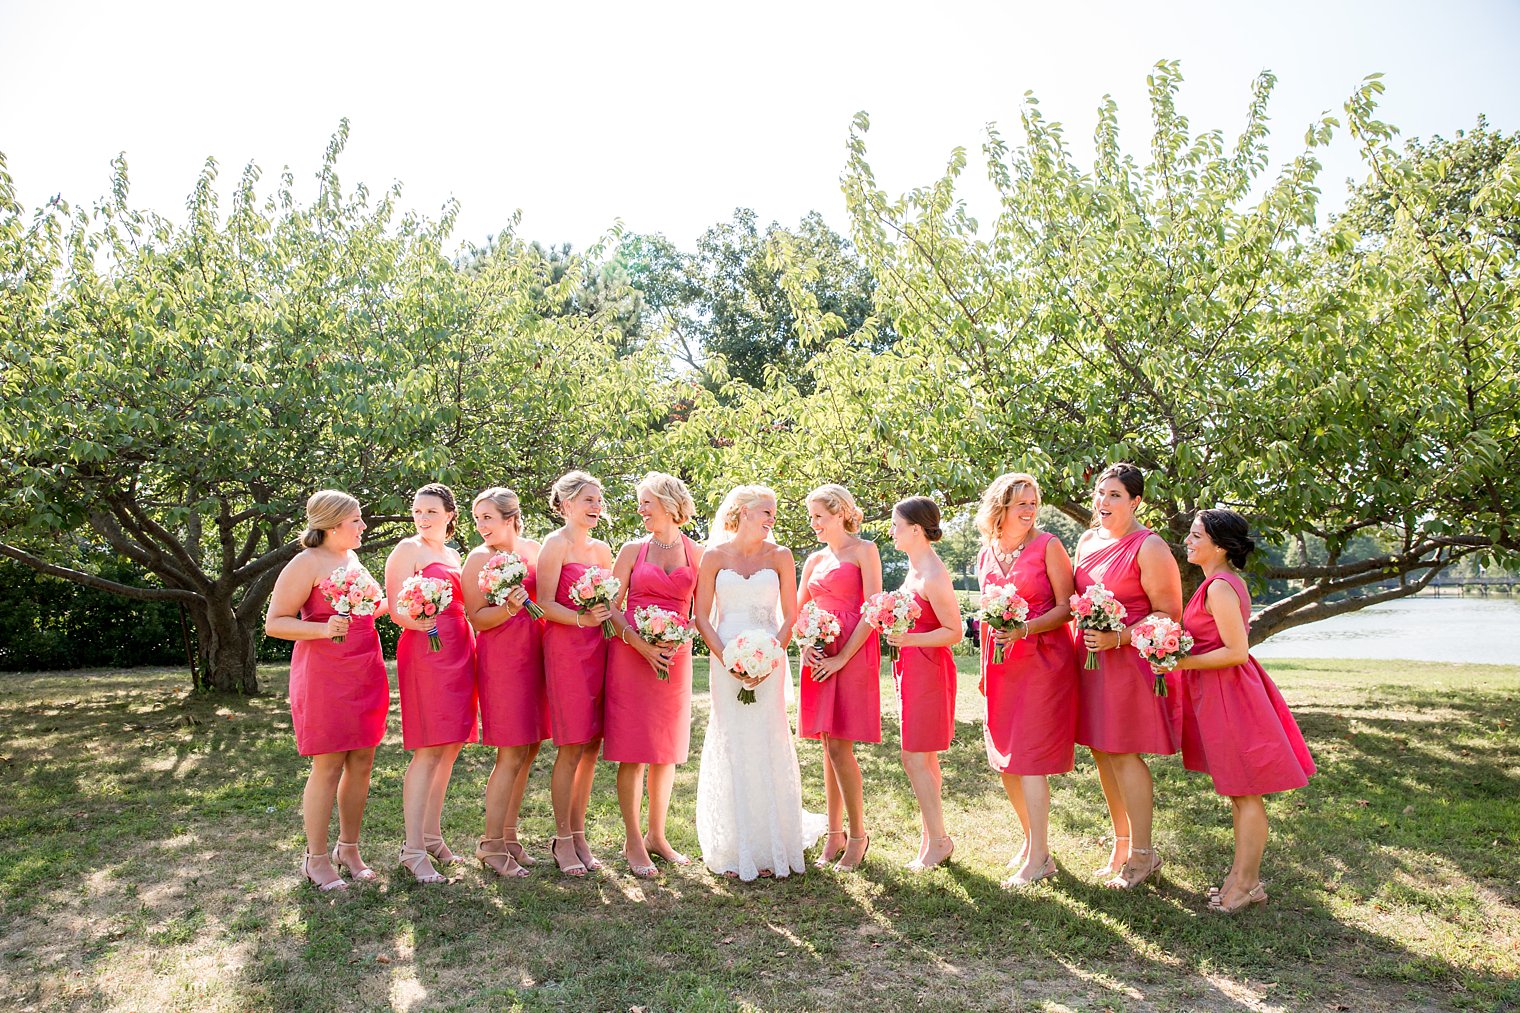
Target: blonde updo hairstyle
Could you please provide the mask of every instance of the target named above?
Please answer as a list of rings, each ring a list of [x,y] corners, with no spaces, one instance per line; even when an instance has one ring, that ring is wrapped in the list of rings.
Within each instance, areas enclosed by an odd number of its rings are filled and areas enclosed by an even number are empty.
[[[485,501],[496,510],[504,520],[515,521],[517,532],[521,533],[523,529],[519,496],[512,490],[505,487],[496,486],[486,489],[479,493],[472,502],[472,509]]]
[[[994,479],[984,492],[975,519],[975,524],[984,545],[992,546],[998,536],[1009,508],[1017,497],[1026,489],[1032,489],[1035,495],[1037,506],[1043,501],[1038,481],[1031,475],[1024,473],[1005,473]]]
[[[306,526],[300,537],[300,544],[306,548],[316,548],[322,545],[329,530],[339,525],[353,513],[360,510],[360,503],[356,498],[344,492],[330,489],[316,492],[305,502]]]
[[[715,526],[727,532],[732,533],[738,530],[744,510],[766,498],[776,499],[774,491],[767,486],[755,484],[736,487],[729,495],[721,515],[715,519]]]
[[[635,491],[636,498],[648,492],[672,518],[677,527],[684,525],[694,517],[696,510],[694,499],[685,483],[675,476],[658,472],[648,472],[640,479]]]
[[[846,533],[855,534],[860,531],[864,516],[851,493],[844,486],[837,484],[826,484],[816,488],[807,494],[804,504],[820,503],[829,514],[841,517]]]
[[[563,518],[565,515],[563,511],[564,504],[574,499],[588,486],[593,486],[600,491],[604,489],[602,483],[595,477],[584,471],[576,470],[567,473],[559,478],[550,489],[549,504],[554,513]]]

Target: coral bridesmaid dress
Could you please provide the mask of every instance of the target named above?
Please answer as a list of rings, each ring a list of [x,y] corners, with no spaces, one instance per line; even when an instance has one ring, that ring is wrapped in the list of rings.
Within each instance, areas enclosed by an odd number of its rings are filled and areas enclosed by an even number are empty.
[[[810,666],[802,666],[798,736],[805,738],[829,737],[860,742],[881,743],[880,646],[878,634],[874,630],[850,660],[828,680],[814,682]],[[861,568],[851,562],[841,562],[819,575],[816,571],[807,584],[810,600],[839,619],[841,630],[835,641],[822,647],[825,656],[835,656],[848,643],[862,619],[860,610],[864,602]]]
[[[950,647],[902,647],[894,666],[901,711],[901,750],[909,752],[936,752],[948,749],[953,740],[957,673]],[[929,601],[913,593],[922,610],[910,633],[930,632],[940,628],[941,624]]]
[[[550,735],[549,707],[542,652],[542,624],[524,608],[504,622],[479,634],[476,643],[476,662],[481,720],[481,742],[488,746],[515,747],[540,743]],[[524,587],[531,599],[537,599],[536,568],[528,564]]]
[[[597,622],[580,627],[546,621],[543,637],[544,666],[549,698],[552,737],[556,745],[587,743],[601,737],[603,730],[603,712],[608,642]],[[560,574],[555,599],[561,605],[572,610],[577,609],[569,594],[570,588],[592,564],[565,562]]]
[[[1073,657],[1079,681],[1076,742],[1095,750],[1112,753],[1174,754],[1178,749],[1178,733],[1170,702],[1176,696],[1161,697],[1154,694],[1154,677],[1148,665],[1133,646],[1097,652],[1098,670],[1083,669],[1086,655],[1078,630]],[[1142,528],[1085,555],[1075,568],[1075,587],[1079,594],[1100,580],[1125,608],[1124,624],[1133,625],[1154,610],[1142,585],[1138,554],[1143,543],[1153,532]],[[1174,673],[1168,677],[1169,692],[1173,691]]]
[[[305,756],[376,747],[384,736],[390,702],[388,679],[373,616],[353,616],[343,643],[326,639],[298,640],[294,645],[290,669],[289,698],[298,751]],[[325,623],[335,612],[315,587],[300,611],[301,620]]]
[[[1228,668],[1180,670],[1182,755],[1185,768],[1211,774],[1217,793],[1227,796],[1262,795],[1303,787],[1316,769],[1300,730],[1275,684],[1257,661],[1249,657],[1244,664]],[[1205,580],[1195,593],[1184,612],[1183,626],[1195,638],[1192,654],[1201,654],[1224,646],[1214,618],[1205,608],[1207,589],[1214,580],[1227,580],[1239,595],[1241,611],[1249,630],[1250,598],[1243,579],[1234,573],[1221,573]]]
[[[1044,775],[1065,773],[1073,769],[1077,714],[1077,680],[1071,629],[1065,625],[1020,639],[1006,649],[1002,664],[992,664],[991,627],[981,624],[981,665],[986,697],[987,717],[984,736],[989,764],[998,772],[1019,775]],[[1034,536],[1006,575],[1000,568],[992,551],[984,548],[976,560],[981,588],[1013,583],[1029,605],[1028,620],[1038,619],[1057,605],[1047,571],[1046,552],[1054,535],[1043,531]]]
[[[661,680],[645,659],[629,644],[614,638],[608,648],[605,699],[603,758],[613,762],[664,764],[685,763],[689,753],[691,721],[692,672],[692,645],[688,642],[672,657],[668,680]],[[698,575],[691,540],[682,535],[686,562],[669,573],[646,559],[650,545],[646,539],[631,570],[625,617],[632,626],[637,607],[656,606],[690,617]],[[638,634],[631,630],[627,634],[630,640]]]
[[[436,618],[441,649],[431,652],[427,633],[404,629],[397,645],[397,665],[401,704],[404,748],[408,750],[476,741],[477,700],[474,633],[465,617],[459,568],[434,560],[420,571],[425,576],[448,580],[452,586],[453,600]]]

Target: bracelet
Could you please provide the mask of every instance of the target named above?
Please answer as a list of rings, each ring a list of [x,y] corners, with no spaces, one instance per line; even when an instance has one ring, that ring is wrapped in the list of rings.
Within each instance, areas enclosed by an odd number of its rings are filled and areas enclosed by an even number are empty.
[[[582,628],[581,618],[584,613],[578,611],[576,614],[576,624],[577,628]]]
[[[629,627],[625,626],[619,635],[620,639],[627,646],[631,646],[631,644],[627,639],[626,635]]]

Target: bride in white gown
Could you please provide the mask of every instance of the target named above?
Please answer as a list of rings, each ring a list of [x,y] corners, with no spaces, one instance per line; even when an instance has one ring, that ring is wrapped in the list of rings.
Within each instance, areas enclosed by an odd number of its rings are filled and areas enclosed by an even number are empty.
[[[826,828],[826,816],[803,811],[798,763],[786,708],[789,664],[758,682],[736,678],[719,661],[728,642],[746,630],[761,629],[787,643],[797,607],[794,559],[789,551],[767,540],[775,519],[775,494],[763,486],[740,486],[728,495],[713,521],[713,536],[701,562],[696,593],[696,623],[713,656],[710,662],[711,711],[698,775],[697,830],[704,863],[714,872],[750,881],[759,876],[784,876],[805,871],[804,849],[814,843]],[[752,686],[757,700],[751,704],[740,703],[737,695],[744,686]]]

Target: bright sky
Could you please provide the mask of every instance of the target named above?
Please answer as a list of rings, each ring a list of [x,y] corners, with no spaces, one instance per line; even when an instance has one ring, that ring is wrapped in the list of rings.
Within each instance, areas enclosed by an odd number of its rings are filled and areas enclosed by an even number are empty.
[[[1239,129],[1254,74],[1267,67],[1280,77],[1272,110],[1276,159],[1296,154],[1308,123],[1340,105],[1365,74],[1382,70],[1388,88],[1381,114],[1407,136],[1452,135],[1484,112],[1498,130],[1520,130],[1520,3],[1504,0],[1427,3],[1276,0],[1273,4],[1088,2],[916,3],[771,0],[765,3],[379,3],[267,0],[258,3],[53,0],[0,0],[0,143],[25,204],[33,207],[57,193],[84,205],[108,191],[111,156],[126,151],[136,204],[178,216],[205,157],[217,157],[229,182],[253,159],[269,178],[289,164],[308,195],[326,141],[344,115],[353,133],[339,172],[347,184],[404,182],[406,201],[431,216],[451,195],[463,204],[456,239],[480,242],[521,208],[524,236],[583,247],[619,218],[633,231],[663,232],[684,247],[739,205],[788,224],[815,208],[841,228],[846,219],[838,184],[851,115],[862,108],[871,114],[870,151],[880,181],[895,192],[935,179],[955,144],[977,150],[986,121],[997,121],[1016,143],[1020,97],[1030,89],[1085,153],[1102,95],[1116,96],[1127,145],[1142,156],[1149,137],[1145,77],[1158,58],[1180,59],[1186,80],[1180,103],[1195,128]],[[1349,144],[1331,151],[1322,185],[1334,205],[1357,164]]]

